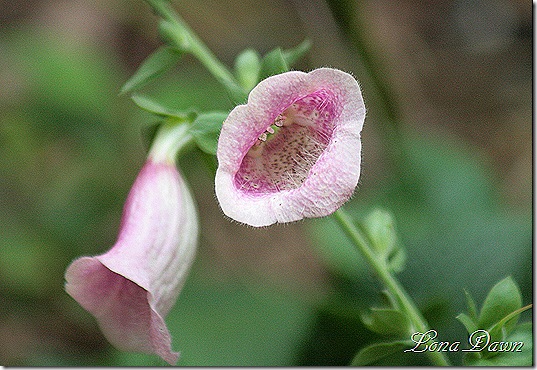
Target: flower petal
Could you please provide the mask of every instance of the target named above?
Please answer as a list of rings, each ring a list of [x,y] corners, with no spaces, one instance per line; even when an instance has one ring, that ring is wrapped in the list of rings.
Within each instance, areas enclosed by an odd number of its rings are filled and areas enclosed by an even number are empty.
[[[307,217],[321,217],[332,213],[350,198],[358,182],[360,173],[361,131],[365,117],[365,108],[358,83],[351,75],[335,69],[321,68],[308,73],[293,71],[270,77],[260,83],[251,91],[247,105],[236,106],[225,121],[220,135],[217,155],[219,163],[215,181],[216,195],[225,214],[238,221],[254,226],[264,226],[279,222],[291,222]]]
[[[103,333],[114,346],[123,350],[157,354],[170,364],[175,364],[179,355],[171,350],[171,338],[163,319],[176,301],[194,257],[198,234],[196,209],[188,189],[174,165],[169,163],[158,163],[148,160],[138,176],[125,204],[118,240],[108,252],[96,257],[82,257],[73,262],[66,272],[66,291],[86,309],[95,316]]]

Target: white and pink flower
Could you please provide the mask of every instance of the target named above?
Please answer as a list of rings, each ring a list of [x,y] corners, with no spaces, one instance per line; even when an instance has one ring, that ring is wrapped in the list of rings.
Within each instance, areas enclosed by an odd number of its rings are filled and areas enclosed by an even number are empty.
[[[247,104],[235,107],[224,122],[219,139],[217,155],[219,164],[215,181],[216,193],[223,212],[234,220],[254,226],[262,226],[299,220],[306,217],[319,217],[331,214],[350,198],[358,182],[360,174],[361,146],[360,136],[366,112],[359,85],[351,75],[336,69],[320,68],[308,73],[294,71],[272,76],[260,82],[250,93]]]
[[[66,283],[65,289],[81,306],[95,316],[102,331],[111,344],[121,350],[156,354],[172,365],[176,363],[179,355],[171,350],[171,336],[163,320],[174,304],[184,283],[195,253],[198,237],[198,224],[196,208],[188,188],[175,165],[175,155],[186,139],[186,127],[180,125],[172,128],[164,127],[155,140],[146,162],[133,185],[125,204],[118,237],[116,243],[107,253],[94,257],[83,257],[76,260],[70,265],[65,274]]]

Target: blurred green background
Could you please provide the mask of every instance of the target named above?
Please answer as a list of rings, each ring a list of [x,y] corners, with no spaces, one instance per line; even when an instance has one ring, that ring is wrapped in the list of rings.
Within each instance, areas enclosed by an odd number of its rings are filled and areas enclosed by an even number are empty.
[[[275,47],[291,48],[307,37],[313,42],[312,50],[296,68],[306,70],[328,65],[353,73],[361,83],[368,113],[363,133],[363,168],[359,188],[346,208],[358,219],[377,206],[394,213],[400,238],[408,253],[407,268],[398,276],[444,341],[466,340],[465,329],[454,317],[465,308],[463,288],[482,303],[487,291],[500,279],[511,274],[521,287],[525,305],[532,302],[532,3],[518,0],[471,1],[353,0],[239,1],[187,0],[173,2],[177,10],[223,62],[231,66],[237,53],[250,46],[264,53]],[[164,365],[157,357],[119,352],[110,346],[99,331],[93,318],[63,291],[63,273],[76,256],[101,254],[114,243],[124,200],[146,156],[141,131],[155,119],[140,110],[125,96],[118,96],[119,89],[145,57],[160,45],[156,30],[157,20],[142,1],[2,1],[0,10],[0,364],[30,366]],[[318,219],[260,229],[240,226],[221,215],[214,193],[212,176],[191,152],[179,163],[198,201],[202,235],[196,262],[181,296],[167,320],[173,339],[173,348],[182,352],[178,365],[347,365],[357,350],[379,338],[362,326],[356,313],[380,301],[378,283],[331,219]],[[187,56],[172,70],[143,92],[182,109],[229,110],[233,107],[222,88],[193,58]],[[405,364],[428,364],[427,360],[413,353],[402,356]],[[451,354],[454,364],[460,364],[459,353]],[[390,357],[383,364],[396,363]]]

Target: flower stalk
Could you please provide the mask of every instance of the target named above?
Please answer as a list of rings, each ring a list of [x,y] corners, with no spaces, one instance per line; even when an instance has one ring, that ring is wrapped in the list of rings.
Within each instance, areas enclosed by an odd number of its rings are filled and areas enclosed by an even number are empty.
[[[377,257],[367,238],[360,229],[355,226],[350,217],[344,209],[340,208],[333,214],[336,221],[356,248],[363,256],[376,273],[378,277],[388,290],[397,300],[401,308],[412,324],[415,330],[424,333],[429,330],[428,324],[411,298],[400,283],[392,274],[389,270],[385,260]],[[450,366],[449,361],[443,352],[432,351],[427,353],[431,361],[437,366]]]
[[[227,88],[232,98],[240,102],[246,98],[247,93],[236,80],[234,76],[224,64],[220,62],[212,52],[190,28],[184,21],[171,7],[167,1],[163,0],[145,0],[147,4],[151,6],[154,12],[164,20],[160,26],[160,31],[167,37],[167,41],[171,43],[180,50],[189,52],[197,58],[213,75],[213,76]]]

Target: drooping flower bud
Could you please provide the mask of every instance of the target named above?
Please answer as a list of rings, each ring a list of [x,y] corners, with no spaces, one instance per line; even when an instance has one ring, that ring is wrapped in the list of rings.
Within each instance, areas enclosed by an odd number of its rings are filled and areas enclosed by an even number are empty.
[[[118,237],[116,243],[107,253],[94,257],[82,257],[74,261],[67,270],[65,276],[66,282],[65,289],[81,306],[95,316],[102,331],[111,344],[121,350],[156,354],[172,365],[176,363],[179,354],[171,351],[171,338],[164,319],[177,299],[195,255],[198,237],[198,224],[196,208],[189,190],[175,164],[175,154],[186,141],[186,127],[180,126],[163,127],[157,136],[148,157],[129,194],[125,204]]]

